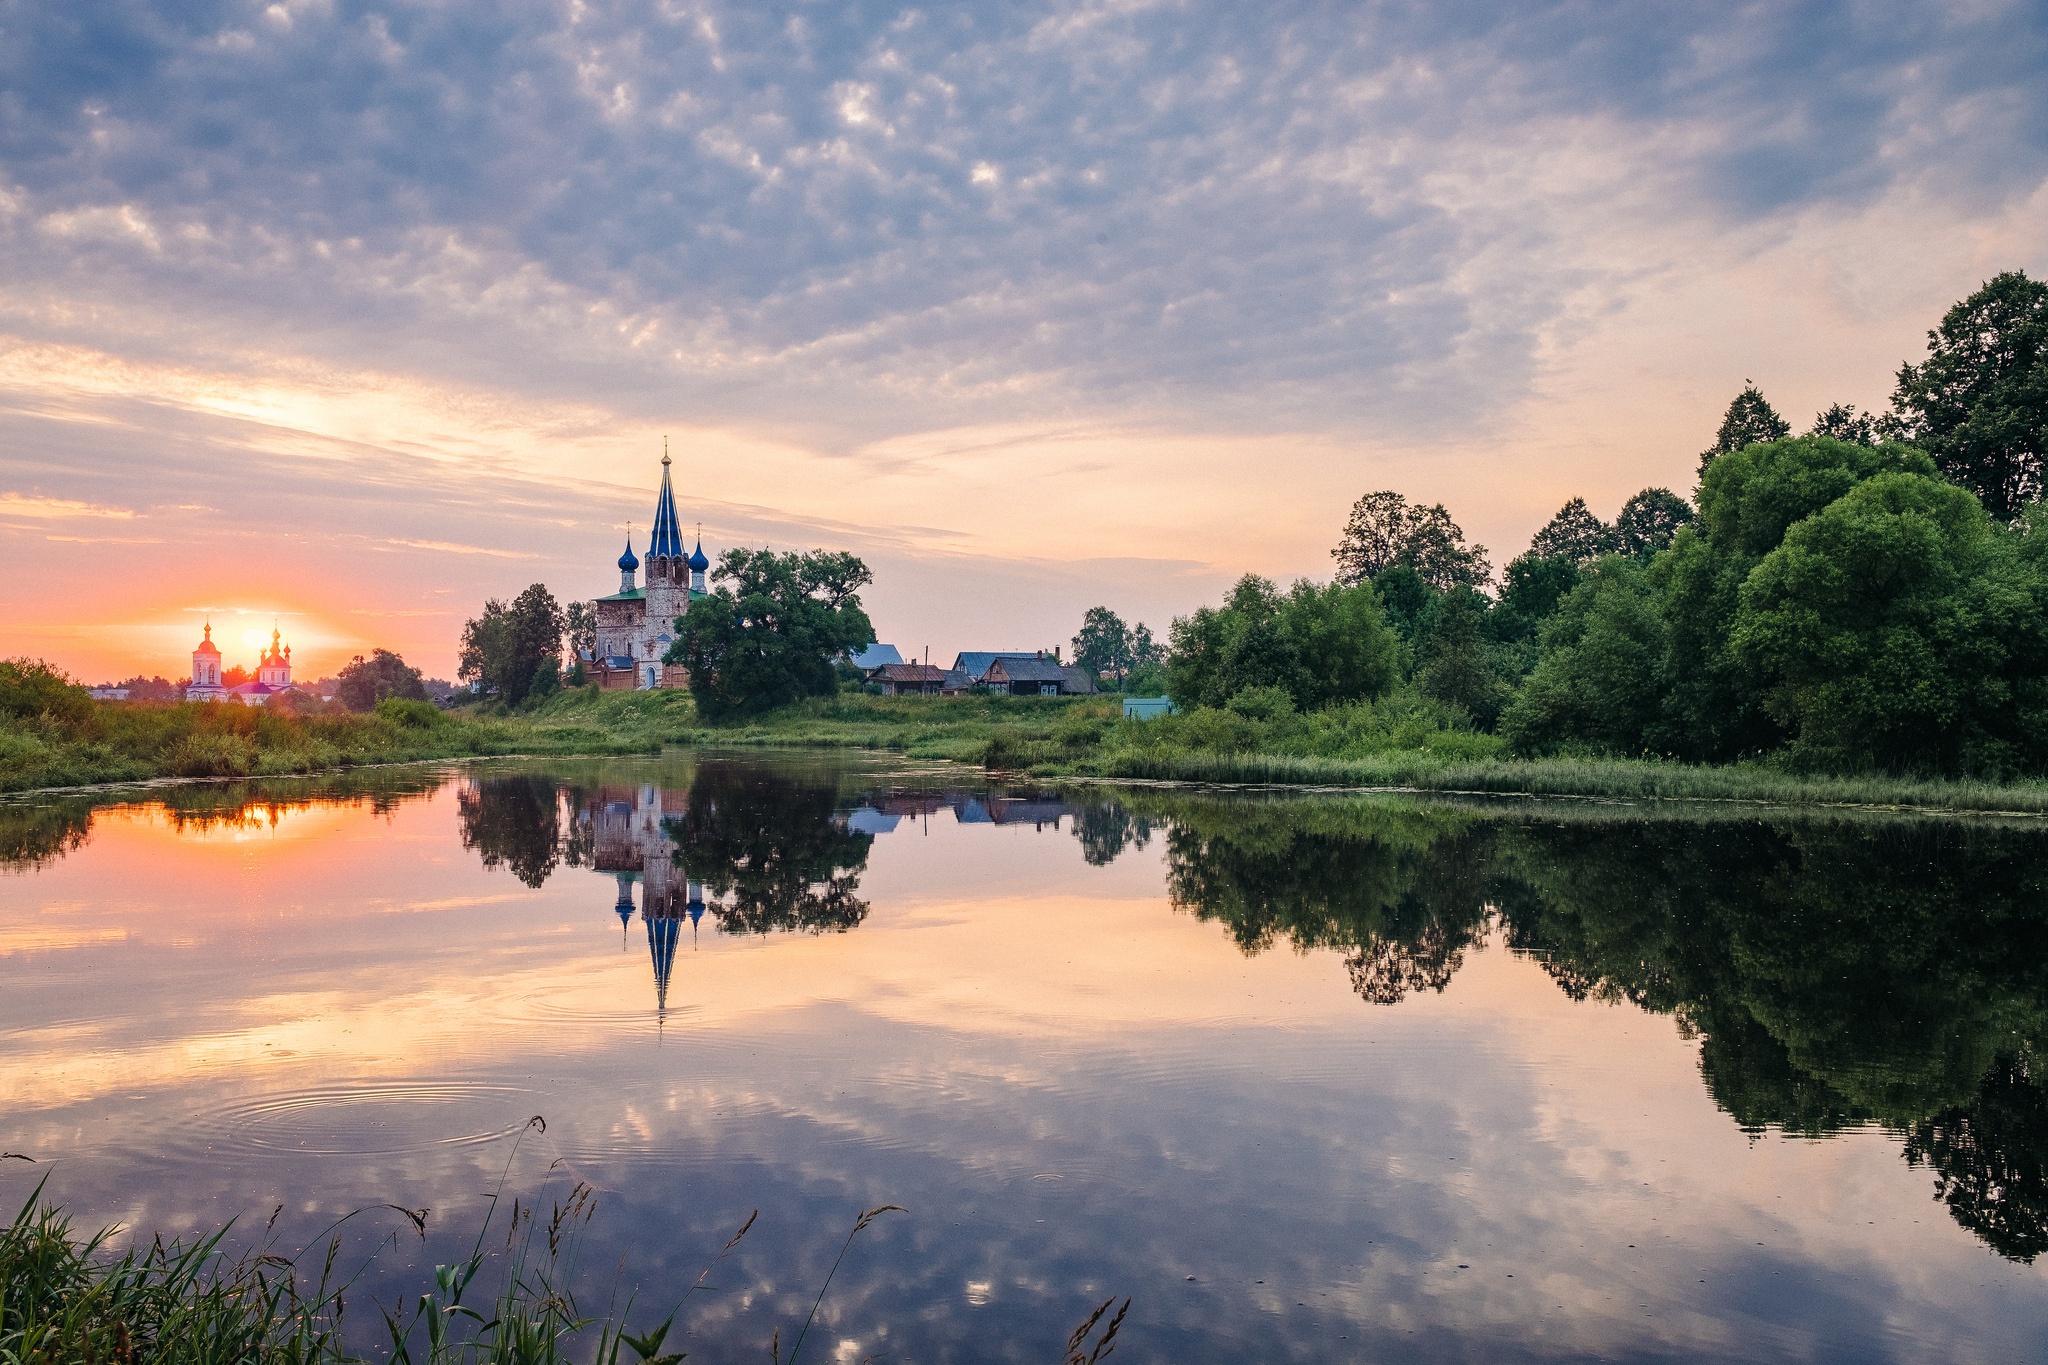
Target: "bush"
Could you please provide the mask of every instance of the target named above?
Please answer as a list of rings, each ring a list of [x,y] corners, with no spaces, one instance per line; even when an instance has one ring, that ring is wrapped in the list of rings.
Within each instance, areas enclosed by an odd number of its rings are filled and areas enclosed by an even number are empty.
[[[388,697],[375,705],[375,715],[395,724],[414,729],[430,729],[446,723],[446,716],[430,702]]]

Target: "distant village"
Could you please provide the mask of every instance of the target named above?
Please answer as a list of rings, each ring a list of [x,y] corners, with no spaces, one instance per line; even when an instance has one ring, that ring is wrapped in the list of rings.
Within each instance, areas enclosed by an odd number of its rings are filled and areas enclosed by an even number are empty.
[[[707,594],[706,575],[710,565],[700,537],[686,550],[672,488],[670,456],[664,451],[655,516],[644,559],[634,552],[631,534],[617,563],[620,579],[617,591],[574,606],[591,627],[588,646],[570,645],[571,661],[590,683],[603,690],[643,690],[688,687],[688,670],[663,660],[673,640],[673,623]],[[924,660],[906,660],[897,645],[876,642],[842,661],[860,671],[870,690],[889,696],[955,696],[975,691],[1041,697],[1097,694],[1100,680],[1084,665],[1062,658],[1062,648],[961,651],[947,668]],[[191,654],[189,676],[182,680],[137,677],[88,689],[99,700],[229,702],[250,706],[324,704],[335,700],[341,681],[331,676],[307,683],[294,682],[291,648],[277,628],[252,669],[226,665],[209,621]],[[439,679],[424,679],[427,698],[445,707],[476,690]]]

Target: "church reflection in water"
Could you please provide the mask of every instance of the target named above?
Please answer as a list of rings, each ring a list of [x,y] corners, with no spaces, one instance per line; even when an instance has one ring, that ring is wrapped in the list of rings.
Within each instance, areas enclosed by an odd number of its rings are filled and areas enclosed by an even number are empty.
[[[591,785],[529,774],[478,779],[457,796],[463,840],[488,867],[506,867],[531,887],[540,887],[559,866],[581,867],[612,878],[616,891],[612,908],[627,933],[637,912],[646,936],[658,1013],[665,1014],[684,926],[694,940],[708,914],[717,932],[739,935],[845,932],[864,922],[870,906],[857,892],[874,839],[905,826],[949,818],[957,824],[1080,831],[1084,809],[1055,796],[984,791],[848,791],[830,777],[807,780],[803,773],[766,773],[760,765],[705,760],[689,771],[686,784]]]
[[[579,819],[589,824],[594,868],[617,879],[617,899],[614,910],[626,928],[635,912],[635,885],[653,967],[658,1012],[664,1013],[682,924],[687,920],[694,934],[705,913],[704,883],[690,878],[676,858],[676,846],[666,822],[670,811],[678,806],[687,810],[687,794],[648,784],[627,791],[600,789],[579,812]]]

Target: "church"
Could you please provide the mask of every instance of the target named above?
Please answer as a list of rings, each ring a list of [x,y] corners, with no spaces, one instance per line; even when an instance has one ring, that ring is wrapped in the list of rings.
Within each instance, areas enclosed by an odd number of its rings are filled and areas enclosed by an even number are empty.
[[[687,686],[687,670],[662,661],[674,638],[674,621],[688,611],[691,602],[706,595],[706,572],[710,566],[699,538],[694,550],[684,550],[671,485],[670,458],[665,449],[655,518],[644,564],[644,586],[636,577],[644,562],[635,555],[630,535],[617,565],[621,575],[620,591],[593,601],[596,642],[587,663],[592,680],[605,690]]]
[[[248,706],[266,705],[275,697],[288,693],[300,694],[304,691],[291,682],[291,646],[282,644],[280,633],[274,629],[271,645],[259,660],[255,678],[231,687],[224,685],[220,650],[211,640],[211,626],[207,622],[202,640],[193,652],[191,679],[184,691],[184,700],[198,702],[234,700]]]

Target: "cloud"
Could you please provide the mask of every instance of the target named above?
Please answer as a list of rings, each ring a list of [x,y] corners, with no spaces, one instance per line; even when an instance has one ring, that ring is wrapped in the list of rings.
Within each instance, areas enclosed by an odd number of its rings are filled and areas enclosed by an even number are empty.
[[[757,417],[765,410],[884,432],[1085,408],[1176,410],[1217,420],[1441,433],[1503,412],[1536,380],[1544,330],[1599,265],[1585,250],[1675,220],[1703,233],[1831,205],[1848,211],[1907,186],[1985,207],[2031,191],[2048,168],[2043,26],[2031,8],[1794,5],[1732,10],[1641,5],[948,5],[905,14],[892,1],[789,16],[742,5],[291,6],[277,22],[224,2],[162,9],[136,1],[97,6],[89,21],[32,6],[19,14],[0,73],[15,102],[5,156],[21,207],[0,235],[17,309],[81,296],[188,308],[211,326],[465,378]]]
[[[0,492],[0,517],[23,517],[41,520],[86,518],[131,519],[136,515],[132,510],[98,505],[77,500],[42,497],[11,492]]]

